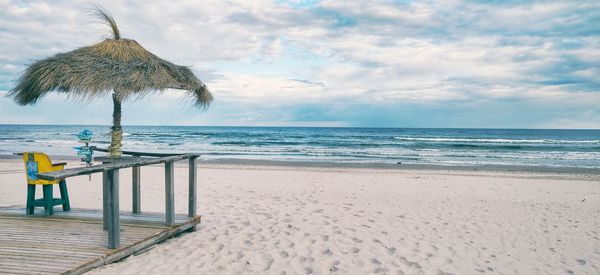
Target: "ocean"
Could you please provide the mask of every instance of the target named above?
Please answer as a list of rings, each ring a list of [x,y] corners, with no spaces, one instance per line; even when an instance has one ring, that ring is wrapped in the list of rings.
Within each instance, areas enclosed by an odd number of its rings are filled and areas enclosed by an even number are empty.
[[[594,168],[600,168],[600,130],[551,130],[507,129],[381,128],[322,128],[300,127],[224,127],[180,126],[124,126],[124,150],[159,152],[200,152],[203,159],[232,159],[310,162],[415,164],[458,166],[500,165]],[[76,157],[75,146],[79,146],[76,134],[85,128],[95,132],[94,145],[107,148],[110,139],[109,126],[59,125],[0,125],[0,156],[25,151],[41,151],[53,155]]]

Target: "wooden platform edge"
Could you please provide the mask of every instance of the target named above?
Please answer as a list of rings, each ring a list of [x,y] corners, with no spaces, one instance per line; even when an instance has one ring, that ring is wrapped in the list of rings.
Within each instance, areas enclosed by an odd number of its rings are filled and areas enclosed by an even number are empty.
[[[186,222],[179,224],[177,224],[163,231],[145,239],[128,246],[117,249],[99,258],[86,263],[64,273],[62,274],[82,274],[91,270],[120,260],[136,253],[136,252],[143,251],[150,247],[185,231],[194,231],[196,226],[201,222],[201,216],[195,216]]]
[[[25,212],[25,208],[18,206],[7,206],[5,207],[0,207],[0,219],[18,219],[23,220],[40,218],[41,217],[49,221],[56,221],[67,220],[71,222],[86,223],[102,223],[99,217],[87,216],[77,216],[63,215],[64,211],[55,212],[55,214],[51,216],[47,215],[37,215],[39,214],[30,215],[22,214]],[[121,224],[126,225],[131,225],[155,228],[165,228],[164,224],[157,224],[157,221],[151,220],[136,220],[136,216],[127,216],[132,213],[126,211],[119,211]],[[179,213],[176,216],[176,223],[181,224],[189,221],[189,217],[186,217],[184,222],[181,217],[187,215]],[[92,211],[97,209],[89,209],[73,208],[70,212],[79,211]],[[18,210],[23,213],[5,212],[1,211],[8,208],[9,210],[10,208]],[[147,212],[142,214],[140,213],[136,215],[145,215],[147,214],[156,215],[160,213]],[[164,222],[165,217],[159,216],[160,222]],[[96,214],[101,215],[101,212]]]

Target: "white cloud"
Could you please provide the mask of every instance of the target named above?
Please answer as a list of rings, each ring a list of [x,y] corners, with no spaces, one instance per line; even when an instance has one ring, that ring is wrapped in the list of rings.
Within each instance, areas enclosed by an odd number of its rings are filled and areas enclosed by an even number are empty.
[[[326,104],[345,102],[352,104],[406,103],[423,104],[446,102],[474,103],[515,98],[537,104],[544,102],[569,104],[574,108],[598,109],[588,103],[598,99],[600,72],[595,66],[600,62],[600,39],[592,24],[598,20],[599,3],[592,1],[519,4],[477,4],[466,1],[396,3],[392,1],[354,2],[323,1],[305,8],[299,8],[270,1],[152,1],[111,1],[99,2],[113,14],[125,37],[135,39],[152,52],[175,63],[191,66],[215,94],[216,98],[232,102]],[[90,9],[87,1],[61,1],[24,3],[13,1],[1,1],[0,40],[0,89],[8,89],[20,70],[30,61],[99,41],[108,32],[88,16]],[[239,64],[237,68],[222,69],[221,62]],[[250,61],[261,65],[245,67]],[[309,63],[307,59],[316,59],[320,62]]]

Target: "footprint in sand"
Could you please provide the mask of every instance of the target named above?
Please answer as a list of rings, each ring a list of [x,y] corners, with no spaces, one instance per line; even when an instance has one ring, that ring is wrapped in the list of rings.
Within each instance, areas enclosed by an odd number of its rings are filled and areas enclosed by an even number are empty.
[[[357,258],[356,258],[352,260],[352,263],[359,267],[363,267],[364,265],[364,261],[361,260]]]
[[[271,267],[274,261],[273,259],[265,259],[265,261],[263,263],[263,271],[268,271]]]
[[[222,244],[217,244],[214,248],[212,252],[214,253],[218,253],[219,252],[223,249],[224,245]]]
[[[321,235],[321,239],[324,241],[328,241],[329,240],[329,236],[327,235]]]
[[[376,265],[381,265],[381,263],[378,259],[374,258],[373,258],[369,261],[372,263]]]
[[[353,253],[359,253],[360,251],[360,249],[356,247],[353,247],[349,250]]]
[[[410,261],[405,257],[400,257],[399,259],[401,263],[409,267],[417,270],[421,270],[423,268],[416,262]]]
[[[322,253],[320,254],[325,255],[331,255],[333,254],[330,249],[326,249],[320,252]]]
[[[350,238],[355,242],[358,243],[362,243],[362,240],[359,239],[355,237]]]
[[[385,273],[389,270],[386,268],[382,267],[378,267],[374,269],[373,273]]]

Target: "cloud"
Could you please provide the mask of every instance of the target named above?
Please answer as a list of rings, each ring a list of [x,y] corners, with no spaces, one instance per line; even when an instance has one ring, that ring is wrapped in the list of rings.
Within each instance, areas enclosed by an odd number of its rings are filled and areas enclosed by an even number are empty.
[[[460,121],[463,127],[486,124],[450,118],[449,109],[466,118],[480,113],[478,106],[487,105],[490,110],[515,112],[515,116],[501,123],[489,116],[488,125],[514,125],[535,127],[557,121],[565,114],[597,113],[600,90],[600,15],[596,12],[600,7],[597,1],[556,1],[549,3],[513,1],[374,1],[338,2],[334,1],[204,1],[201,5],[194,1],[100,1],[102,5],[113,14],[125,37],[135,39],[149,50],[168,60],[191,67],[216,95],[215,109],[199,115],[215,121],[195,120],[199,123],[231,124],[237,120],[247,124],[320,124],[370,126],[385,121],[391,126],[414,125],[407,119],[387,119],[383,110],[389,115],[415,119],[418,114],[430,113],[429,119],[418,119],[419,126],[448,125]],[[9,90],[21,71],[34,60],[99,41],[108,31],[88,16],[90,7],[87,1],[22,2],[7,0],[0,2],[0,9],[4,11],[0,23],[0,90]],[[582,115],[578,118],[564,118],[574,125],[600,125],[597,115]],[[542,114],[522,125],[517,115],[530,116],[530,109]],[[0,111],[0,123],[10,121],[4,110],[19,110],[13,105]],[[225,115],[223,104],[229,104],[236,116]],[[518,102],[519,108],[507,108],[508,102]],[[353,110],[363,115],[355,118],[347,110]],[[190,122],[186,117],[170,114],[180,120]],[[560,105],[561,112],[548,110]]]

